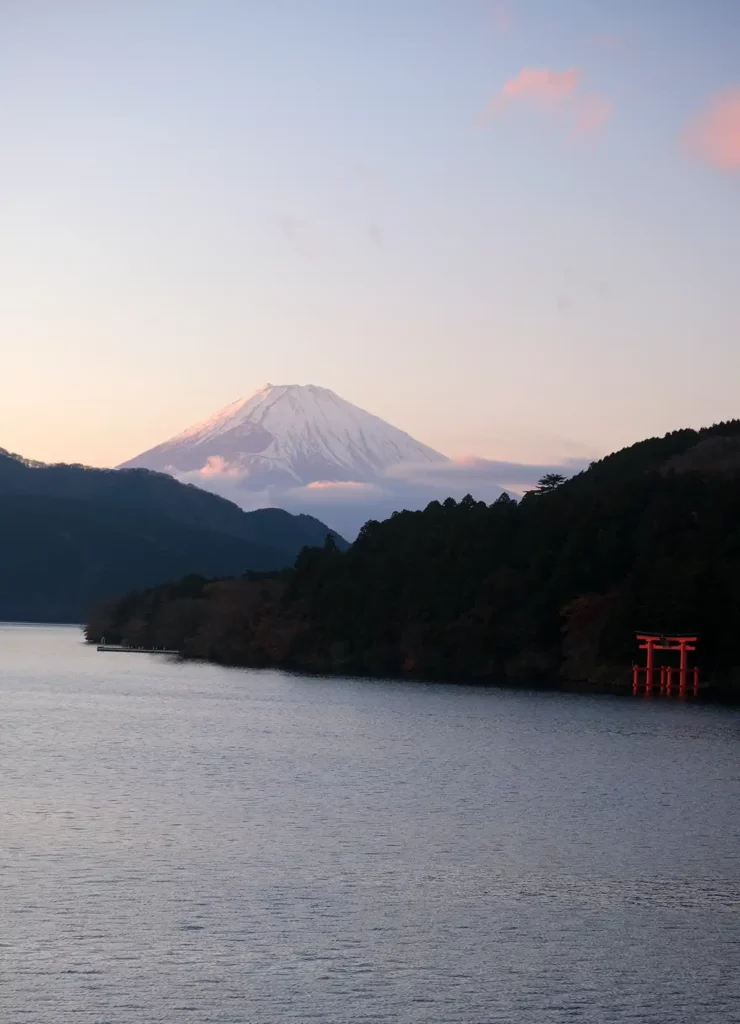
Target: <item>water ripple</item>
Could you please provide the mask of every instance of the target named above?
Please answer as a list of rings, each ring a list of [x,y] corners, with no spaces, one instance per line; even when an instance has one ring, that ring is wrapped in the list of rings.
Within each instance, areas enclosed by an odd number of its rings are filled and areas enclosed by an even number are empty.
[[[737,1018],[740,1004],[740,813],[740,716],[732,710],[622,700],[349,680],[303,680],[270,673],[241,673],[144,657],[108,658],[84,647],[72,628],[0,627],[0,816],[0,1021],[21,1024],[270,1024],[317,1021],[326,1024],[625,1024],[724,1024]]]

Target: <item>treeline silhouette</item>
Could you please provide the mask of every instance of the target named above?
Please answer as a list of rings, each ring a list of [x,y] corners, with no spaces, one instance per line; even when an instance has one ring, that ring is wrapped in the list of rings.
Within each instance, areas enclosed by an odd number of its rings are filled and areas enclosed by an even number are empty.
[[[605,458],[568,481],[550,475],[518,502],[504,495],[491,505],[468,498],[431,503],[424,511],[395,513],[388,521],[367,523],[348,552],[340,552],[330,538],[323,547],[303,549],[293,570],[217,581],[196,577],[129,595],[92,610],[87,638],[179,648],[184,655],[238,665],[273,666],[304,671],[524,683],[565,681],[608,687],[628,682],[635,649],[634,631],[697,632],[702,673],[732,688],[740,683],[740,587],[740,420],[697,431],[683,430],[643,442]]]

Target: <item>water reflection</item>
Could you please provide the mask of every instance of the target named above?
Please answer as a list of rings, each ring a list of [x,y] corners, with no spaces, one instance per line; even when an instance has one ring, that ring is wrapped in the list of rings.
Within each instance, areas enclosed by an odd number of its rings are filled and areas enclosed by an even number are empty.
[[[0,633],[2,827],[0,1020],[99,1022],[242,1021],[507,1022],[730,1021],[739,1006],[740,870],[737,866],[740,720],[737,711],[686,704],[353,680],[310,680],[176,664],[150,657],[111,658],[82,647],[74,629],[2,627]]]

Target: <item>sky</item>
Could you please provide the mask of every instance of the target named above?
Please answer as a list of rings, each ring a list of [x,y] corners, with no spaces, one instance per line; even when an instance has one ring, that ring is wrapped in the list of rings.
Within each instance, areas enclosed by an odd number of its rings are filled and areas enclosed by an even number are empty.
[[[548,464],[596,457],[650,435],[740,416],[740,5],[734,0],[113,0],[0,0],[0,446],[36,459],[115,466],[268,382],[322,384],[450,456]]]

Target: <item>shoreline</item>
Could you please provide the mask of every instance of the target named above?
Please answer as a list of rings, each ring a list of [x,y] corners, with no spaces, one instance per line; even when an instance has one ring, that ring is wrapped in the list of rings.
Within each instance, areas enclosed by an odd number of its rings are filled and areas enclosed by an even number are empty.
[[[650,694],[642,690],[634,694],[631,684],[610,684],[560,679],[549,681],[534,678],[517,681],[489,678],[462,678],[435,676],[397,675],[390,673],[371,674],[365,671],[354,671],[348,668],[332,670],[318,670],[285,665],[260,663],[246,664],[199,657],[179,652],[130,648],[131,652],[163,656],[174,662],[187,662],[241,671],[272,671],[306,679],[345,678],[357,681],[382,681],[432,686],[436,685],[498,689],[591,696],[599,695],[652,701],[656,700],[698,704],[740,705],[740,694],[733,694],[719,683],[710,683],[702,686],[697,697],[692,693],[680,694],[676,687],[671,694],[661,693],[657,685]],[[100,645],[94,640],[86,640],[84,645],[100,649]]]

